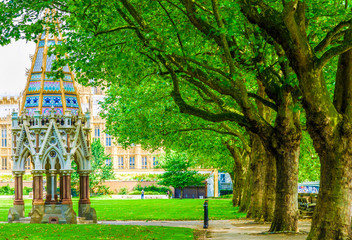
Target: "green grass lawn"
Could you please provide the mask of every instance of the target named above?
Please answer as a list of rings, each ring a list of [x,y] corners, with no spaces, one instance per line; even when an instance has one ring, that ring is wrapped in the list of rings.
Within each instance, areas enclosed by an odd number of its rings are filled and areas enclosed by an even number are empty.
[[[118,200],[102,198],[91,198],[92,207],[96,209],[98,220],[202,220],[204,215],[203,210],[204,199],[185,199],[181,200],[177,199],[155,199],[133,200]],[[230,199],[219,200],[217,199],[209,199],[209,219],[215,220],[243,218],[245,217],[245,213],[238,213],[238,207],[233,207]],[[0,221],[7,221],[8,209],[13,205],[13,200],[7,199],[0,199]],[[31,200],[25,200],[26,217],[31,209]],[[78,206],[78,198],[73,198],[74,208],[77,212]]]
[[[18,239],[29,239],[33,240],[48,239],[66,239],[64,240],[71,239],[162,239],[160,240],[169,239],[194,239],[193,230],[188,228],[159,227],[155,226],[129,226],[107,225],[69,225],[47,224],[0,224],[0,239],[9,239],[13,240]]]

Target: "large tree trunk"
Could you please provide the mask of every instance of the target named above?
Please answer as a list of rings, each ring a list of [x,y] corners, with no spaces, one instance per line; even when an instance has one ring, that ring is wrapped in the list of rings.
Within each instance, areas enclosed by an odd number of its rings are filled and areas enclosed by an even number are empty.
[[[339,124],[333,125],[322,124],[322,117],[311,115],[307,120],[307,125],[316,150],[319,155],[321,164],[320,187],[317,205],[313,217],[311,230],[307,239],[311,240],[326,239],[333,239],[339,240],[352,238],[351,226],[352,210],[352,137],[351,131],[352,99],[352,50],[349,50],[340,56],[336,78],[334,101],[334,105],[336,109],[340,114],[338,119]],[[345,40],[352,40],[352,31],[350,30],[345,36]]]
[[[321,161],[321,173],[320,188],[317,206],[314,213],[311,230],[307,239],[311,240],[330,239],[339,240],[351,238],[351,227],[352,205],[351,191],[352,189],[352,171],[351,144],[351,140],[336,141],[335,146],[337,151],[326,151],[324,154],[320,155]],[[343,149],[343,146],[350,146],[348,150]]]
[[[244,149],[241,154],[238,148],[233,144],[230,143],[232,142],[227,142],[226,145],[232,156],[234,161],[232,166],[232,170],[230,173],[233,185],[233,195],[232,200],[233,206],[239,206],[241,203],[243,191],[244,183],[244,178],[245,170],[243,166],[244,165],[246,161],[245,160],[246,154]]]
[[[279,231],[298,232],[298,219],[299,215],[298,206],[298,169],[300,149],[300,144],[302,135],[299,117],[299,112],[294,112],[290,108],[294,105],[291,93],[289,89],[283,89],[281,97],[281,103],[278,107],[277,117],[275,123],[275,133],[271,138],[271,143],[268,145],[264,138],[263,144],[267,144],[266,147],[276,160],[276,186],[275,207],[273,220],[269,232],[275,232]]]
[[[235,173],[234,177],[235,181],[233,181],[234,185],[233,186],[233,205],[236,206],[240,206],[242,199],[244,184],[244,169],[241,160],[243,159],[240,159],[240,161],[236,161],[235,164]]]
[[[274,212],[275,206],[275,195],[276,189],[275,191],[276,181],[276,164],[275,160],[271,155],[270,153],[267,153],[267,155],[265,159],[264,158],[265,172],[264,194],[263,197],[263,215],[262,217],[264,222],[271,222],[273,219]]]
[[[251,195],[249,208],[247,214],[247,218],[252,218],[258,221],[262,218],[263,214],[263,205],[264,191],[265,169],[264,163],[265,155],[265,150],[259,138],[255,134],[251,134],[252,146],[251,162],[249,167],[252,174],[251,179],[252,177],[251,184]]]
[[[253,175],[252,171],[249,166],[248,166],[245,179],[246,184],[244,186],[243,192],[243,196],[239,209],[240,212],[248,212],[249,207],[250,203],[251,195],[251,191],[253,179]]]
[[[299,142],[297,146],[287,146],[287,148],[283,150],[282,154],[276,156],[277,162],[276,160],[277,176],[276,190],[275,207],[273,220],[269,232],[283,231],[289,231],[298,232],[298,219],[299,215],[298,208],[298,171],[299,149]]]

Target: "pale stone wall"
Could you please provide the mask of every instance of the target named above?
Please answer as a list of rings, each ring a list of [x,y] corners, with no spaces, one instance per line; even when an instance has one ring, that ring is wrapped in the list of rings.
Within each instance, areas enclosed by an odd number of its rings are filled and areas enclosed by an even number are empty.
[[[154,168],[153,159],[159,152],[155,153],[151,153],[142,149],[141,145],[137,145],[128,149],[124,149],[120,146],[116,144],[116,141],[104,132],[106,128],[104,120],[99,116],[99,112],[102,110],[98,103],[105,98],[103,91],[99,89],[77,85],[77,87],[80,97],[83,112],[89,111],[91,114],[91,140],[99,138],[106,151],[111,157],[111,162],[113,165],[115,172],[124,171],[127,169],[138,172],[139,169],[148,170],[148,172],[153,172]],[[18,112],[21,99],[21,96],[1,96],[0,99],[0,174],[10,174],[12,169],[11,150],[11,113],[14,111]],[[130,168],[130,158],[134,158],[134,168]],[[142,161],[143,156],[147,158],[147,164],[143,166]],[[118,161],[119,157],[123,159],[123,165],[119,166]],[[95,130],[99,128],[99,136],[96,136]],[[2,134],[6,134],[6,142],[3,138]]]

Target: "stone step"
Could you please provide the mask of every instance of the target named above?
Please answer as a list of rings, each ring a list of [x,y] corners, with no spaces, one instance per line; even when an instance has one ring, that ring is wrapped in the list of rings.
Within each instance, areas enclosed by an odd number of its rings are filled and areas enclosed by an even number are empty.
[[[30,223],[30,220],[20,220],[18,221],[14,221],[11,223]]]
[[[94,223],[93,220],[86,220],[86,217],[77,217],[77,224],[93,224]]]

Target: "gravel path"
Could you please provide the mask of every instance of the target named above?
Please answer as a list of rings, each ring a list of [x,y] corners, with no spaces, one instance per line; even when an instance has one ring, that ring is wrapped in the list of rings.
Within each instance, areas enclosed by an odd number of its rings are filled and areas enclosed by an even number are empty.
[[[209,223],[209,227],[206,233],[206,239],[223,240],[229,239],[234,240],[302,240],[306,239],[308,232],[310,228],[310,221],[299,221],[299,228],[301,232],[296,234],[274,234],[264,233],[269,230],[270,225],[269,223],[265,224],[255,223],[249,220],[210,220]],[[125,225],[159,226],[182,227],[186,227],[201,230],[203,229],[203,221],[99,221],[100,224]]]

